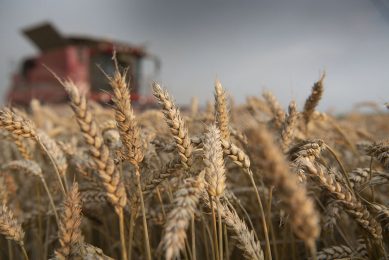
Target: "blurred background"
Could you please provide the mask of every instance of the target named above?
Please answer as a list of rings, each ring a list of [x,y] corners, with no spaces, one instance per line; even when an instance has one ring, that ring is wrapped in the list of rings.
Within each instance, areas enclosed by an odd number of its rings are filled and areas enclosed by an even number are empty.
[[[187,1],[171,0],[153,1],[149,0],[111,1],[106,0],[60,1],[11,1],[1,0],[0,5],[0,34],[1,38],[0,59],[0,94],[3,104],[7,103],[7,91],[14,82],[25,82],[22,77],[15,76],[16,71],[20,74],[31,65],[24,59],[51,51],[53,39],[47,32],[41,33],[41,49],[23,34],[21,30],[48,22],[64,37],[70,35],[87,36],[107,42],[112,41],[131,44],[123,46],[139,57],[139,93],[146,96],[150,91],[149,80],[155,79],[161,82],[180,104],[188,104],[192,96],[198,96],[201,105],[212,98],[214,80],[218,78],[237,102],[241,102],[249,95],[260,95],[263,90],[271,90],[285,107],[291,99],[296,99],[300,105],[309,94],[313,83],[318,80],[321,72],[326,71],[325,92],[319,109],[343,112],[349,111],[356,102],[373,101],[382,104],[389,100],[389,1],[385,0],[302,0],[294,1],[208,0]],[[50,58],[48,64],[62,76],[66,76],[58,66],[52,64]],[[102,65],[105,60],[89,60]],[[71,43],[80,42],[80,38],[73,38]],[[33,77],[43,77],[41,71]]]

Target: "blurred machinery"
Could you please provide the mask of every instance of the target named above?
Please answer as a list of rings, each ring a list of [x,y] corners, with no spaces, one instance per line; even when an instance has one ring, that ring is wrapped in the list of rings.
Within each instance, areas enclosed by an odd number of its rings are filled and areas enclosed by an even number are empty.
[[[113,75],[115,67],[112,57],[113,51],[116,51],[118,62],[121,68],[128,68],[132,100],[135,105],[146,105],[153,102],[145,89],[146,84],[159,72],[160,63],[157,57],[146,52],[145,48],[108,40],[79,36],[62,36],[49,22],[23,30],[24,35],[33,42],[40,52],[37,56],[24,59],[21,63],[18,71],[13,75],[12,84],[7,95],[7,101],[12,104],[23,105],[28,105],[31,99],[37,99],[44,103],[64,103],[67,99],[67,95],[57,80],[44,66],[48,67],[52,70],[61,78],[71,79],[75,84],[93,100],[100,103],[106,103],[110,101],[111,95],[111,89],[106,78],[101,69],[109,75]],[[142,68],[145,60],[151,61],[152,67],[151,75],[144,75]]]

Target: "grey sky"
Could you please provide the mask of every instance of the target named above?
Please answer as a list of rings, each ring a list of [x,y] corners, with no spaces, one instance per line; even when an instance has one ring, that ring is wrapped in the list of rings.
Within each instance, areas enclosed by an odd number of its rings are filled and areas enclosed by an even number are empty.
[[[272,90],[285,106],[293,97],[301,105],[321,71],[326,70],[325,91],[321,109],[347,110],[356,102],[370,100],[382,103],[389,100],[389,7],[387,0],[321,0],[289,1],[218,0],[199,1],[169,0],[146,0],[120,1],[99,0],[59,1],[0,1],[0,34],[1,38],[0,59],[0,94],[4,93],[9,83],[9,75],[21,57],[36,53],[34,47],[20,35],[19,30],[26,26],[44,21],[52,21],[61,32],[103,36],[133,43],[145,43],[150,51],[160,57],[162,64],[160,79],[179,103],[188,103],[191,96],[198,96],[201,101],[212,98],[213,83],[216,75],[239,103],[248,95],[259,95],[263,89]]]

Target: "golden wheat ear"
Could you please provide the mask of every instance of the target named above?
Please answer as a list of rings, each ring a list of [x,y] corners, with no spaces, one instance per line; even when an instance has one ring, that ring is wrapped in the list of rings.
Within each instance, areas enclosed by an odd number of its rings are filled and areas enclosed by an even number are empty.
[[[201,174],[196,178],[190,178],[186,180],[174,195],[174,199],[173,203],[174,208],[168,213],[163,236],[160,247],[165,251],[165,258],[168,260],[179,258],[180,253],[185,247],[186,235],[186,231],[192,218],[194,217],[201,194],[204,188],[203,174]]]
[[[109,200],[118,212],[126,206],[127,202],[127,196],[125,192],[124,184],[121,180],[120,174],[116,167],[113,159],[110,155],[108,147],[104,144],[102,135],[97,126],[92,114],[88,108],[86,97],[80,93],[75,84],[71,81],[61,81],[70,98],[71,106],[76,116],[77,121],[82,132],[84,139],[88,145],[90,153],[103,185],[105,187]]]
[[[207,184],[207,188],[208,192],[211,196],[218,197],[222,196],[226,188],[226,183],[225,169],[223,157],[223,152],[221,142],[221,134],[219,130],[216,126],[210,126],[206,135],[204,143],[204,162],[206,166],[205,169],[205,177]]]
[[[279,129],[284,121],[286,116],[284,111],[278,101],[276,97],[269,91],[264,91],[262,95],[266,102],[271,112],[273,117],[274,123],[277,129]]]
[[[131,103],[131,99],[128,82],[127,84],[126,79],[127,69],[122,73],[119,71],[115,54],[114,55],[114,59],[116,66],[116,70],[113,77],[106,75],[112,88],[114,95],[112,99],[115,105],[115,118],[122,142],[126,149],[124,153],[126,157],[132,164],[137,165],[142,161],[144,156],[143,149],[143,142],[141,138],[140,128],[139,128]]]
[[[0,127],[2,127],[14,135],[26,138],[30,138],[37,142],[49,158],[51,161],[57,175],[60,186],[64,195],[66,192],[66,188],[63,184],[61,177],[61,173],[59,171],[57,163],[53,157],[51,152],[46,147],[47,143],[44,143],[44,140],[41,140],[41,137],[35,125],[32,121],[16,112],[11,110],[10,108],[4,108],[0,110]]]
[[[215,120],[218,127],[219,128],[222,139],[229,141],[230,137],[230,132],[229,127],[230,129],[229,108],[227,102],[227,95],[225,91],[222,86],[221,82],[218,80],[216,80],[215,85]]]
[[[291,101],[288,108],[288,114],[285,119],[282,125],[281,134],[281,147],[284,153],[288,150],[290,144],[292,143],[297,122],[298,115],[296,103],[295,101]]]
[[[70,80],[62,81],[59,79],[70,99],[70,103],[85,141],[88,145],[90,154],[103,186],[106,192],[109,201],[112,205],[119,219],[119,223],[121,247],[122,259],[127,260],[127,250],[125,246],[124,221],[124,210],[127,206],[128,200],[124,184],[119,171],[115,164],[115,162],[110,153],[108,146],[104,144],[102,134],[96,123],[92,114],[88,107],[88,103],[85,94],[81,94],[75,84]]]
[[[20,247],[25,259],[28,260],[28,256],[24,245],[24,238],[25,234],[22,228],[22,227],[14,217],[14,215],[12,211],[4,204],[0,207],[0,234],[4,235],[6,239],[14,241],[19,244]]]
[[[296,235],[303,240],[311,249],[313,254],[315,254],[315,242],[320,233],[319,216],[314,207],[313,201],[307,196],[307,192],[305,187],[300,185],[296,176],[290,173],[288,165],[281,151],[275,143],[272,136],[265,127],[259,127],[255,129],[249,129],[248,135],[252,137],[252,141],[255,146],[252,146],[252,152],[256,154],[258,160],[255,161],[255,167],[262,170],[265,184],[274,186],[278,191],[279,195],[283,201],[283,206],[290,216],[291,225]]]
[[[0,208],[0,233],[6,237],[6,239],[12,240],[18,243],[23,245],[25,243],[23,242],[24,236],[24,232],[21,226],[14,217],[12,212],[7,206],[3,204]]]
[[[158,83],[154,82],[153,85],[154,96],[156,97],[160,104],[165,117],[167,123],[170,129],[176,143],[177,149],[182,163],[185,168],[189,168],[192,164],[192,152],[193,148],[190,139],[189,135],[188,130],[184,121],[181,116],[180,112],[167,92],[167,91],[162,89]]]
[[[303,112],[302,112],[305,123],[307,125],[311,119],[312,116],[314,111],[322,97],[324,89],[323,83],[326,75],[324,71],[320,77],[319,81],[316,82],[312,88],[311,94],[307,99],[304,105],[304,107]]]
[[[240,219],[238,215],[234,209],[230,209],[228,206],[222,203],[218,206],[216,202],[211,202],[208,197],[203,192],[202,197],[204,201],[208,207],[213,208],[220,211],[223,221],[236,235],[232,237],[237,241],[237,247],[241,249],[244,253],[244,258],[249,259],[264,260],[265,258],[261,246],[254,233],[254,231],[249,229],[244,221]]]
[[[74,183],[70,189],[63,203],[63,207],[62,212],[60,218],[60,222],[58,234],[60,246],[55,252],[56,258],[59,259],[70,259],[82,256],[81,255],[81,247],[83,242],[83,238],[80,227],[81,225],[81,203],[80,196],[77,183]]]

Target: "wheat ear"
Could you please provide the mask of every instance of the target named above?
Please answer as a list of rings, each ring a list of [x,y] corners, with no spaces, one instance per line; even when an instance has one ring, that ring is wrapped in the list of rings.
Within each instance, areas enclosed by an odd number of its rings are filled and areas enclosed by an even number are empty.
[[[216,80],[215,85],[215,120],[217,125],[220,130],[220,134],[223,140],[230,140],[229,117],[229,110],[227,100],[227,96],[225,91],[222,86],[221,82],[218,80]]]
[[[8,199],[8,194],[9,196],[8,192],[5,179],[3,175],[1,176],[0,177],[0,204],[2,205],[7,203]]]
[[[120,173],[116,167],[113,159],[110,155],[109,149],[103,142],[103,138],[101,133],[97,127],[96,123],[93,119],[93,117],[87,106],[87,101],[85,95],[79,93],[78,89],[72,81],[62,81],[59,79],[69,96],[71,102],[71,106],[76,116],[77,121],[83,134],[85,140],[89,146],[89,150],[100,178],[107,194],[107,196],[110,202],[114,207],[116,213],[119,219],[120,237],[122,249],[121,251],[123,260],[127,260],[127,254],[125,246],[124,225],[124,221],[123,210],[128,201],[123,181],[121,179]]]
[[[314,254],[315,241],[319,235],[320,231],[318,215],[314,207],[312,200],[307,196],[305,187],[299,185],[297,177],[289,172],[289,168],[287,163],[278,147],[276,146],[272,136],[265,127],[262,126],[257,128],[249,130],[252,141],[256,146],[252,148],[254,153],[259,157],[255,162],[263,171],[263,178],[265,183],[276,188],[278,191],[284,203],[284,207],[290,216],[291,225],[296,235],[303,240],[311,249]]]
[[[186,179],[177,192],[175,193],[173,202],[174,208],[168,213],[161,245],[165,252],[165,257],[167,260],[179,258],[180,251],[184,249],[186,237],[186,231],[193,216],[196,211],[197,205],[201,194],[204,188],[203,173],[202,173],[196,178],[192,178]]]
[[[140,130],[136,121],[135,115],[132,108],[129,88],[126,82],[126,76],[127,70],[122,74],[117,67],[115,73],[113,77],[108,77],[111,86],[113,90],[114,97],[112,99],[115,105],[115,118],[122,142],[126,148],[126,152],[125,154],[127,158],[131,163],[135,165],[140,163],[143,159],[143,144],[141,139]],[[117,62],[115,56],[114,58],[115,62]]]
[[[319,102],[322,96],[324,88],[323,87],[323,82],[325,77],[325,73],[323,73],[320,78],[319,81],[316,82],[312,88],[311,94],[307,99],[304,106],[303,113],[303,117],[306,125],[307,124],[308,124],[311,118],[313,113]]]
[[[19,152],[23,158],[23,159],[27,160],[31,160],[32,158],[30,152],[30,150],[27,144],[22,140],[24,139],[19,136],[14,134],[12,134],[11,137]]]
[[[216,236],[216,222],[214,210],[212,207],[213,224],[214,230],[214,243],[219,242],[217,247],[215,243],[215,248],[221,250],[218,252],[219,258],[223,260],[222,225],[220,209],[220,197],[224,195],[224,192],[226,188],[226,184],[225,169],[223,157],[223,150],[221,144],[221,134],[219,130],[215,125],[211,125],[208,129],[204,143],[204,152],[205,174],[207,186],[208,193],[210,197],[210,200],[215,200],[217,205],[218,223],[218,229],[220,235]]]
[[[78,89],[72,81],[61,81],[70,98],[71,106],[76,116],[77,121],[83,134],[84,138],[88,145],[91,156],[98,171],[99,176],[107,193],[109,200],[115,209],[116,213],[120,213],[127,203],[127,198],[123,182],[121,180],[119,171],[115,167],[114,161],[110,156],[108,147],[103,142],[102,134],[99,131],[91,113],[87,107],[87,101],[85,95],[80,94]]]
[[[53,211],[56,219],[57,225],[59,225],[59,218],[57,212],[52,196],[45,180],[40,166],[34,161],[28,160],[15,160],[17,161],[13,161],[9,162],[2,166],[3,171],[4,170],[17,170],[25,172],[34,176],[40,178],[41,181],[47,194]]]
[[[4,128],[8,131],[16,135],[25,137],[26,138],[37,139],[36,127],[35,126],[30,120],[26,119],[18,114],[12,111],[8,108],[3,108],[0,112],[0,127]]]
[[[275,125],[277,129],[281,127],[283,122],[285,121],[285,113],[278,101],[276,97],[269,91],[265,91],[262,95],[271,111]]]
[[[180,112],[168,94],[166,90],[162,90],[161,86],[155,82],[153,85],[154,95],[158,100],[162,107],[163,112],[167,123],[173,135],[181,161],[181,162],[185,168],[189,168],[192,163],[192,150],[193,150],[188,131],[187,127],[180,114]]]
[[[317,260],[337,259],[346,259],[344,258],[350,259],[354,256],[355,258],[355,255],[353,251],[350,247],[343,245],[339,245],[341,246],[334,246],[327,248],[322,249],[322,250],[317,253]]]
[[[90,260],[112,260],[114,259],[110,257],[105,255],[103,251],[101,249],[87,243],[84,243],[81,250],[82,250],[82,253],[83,259]]]
[[[205,179],[207,183],[207,189],[209,194],[214,197],[218,197],[222,196],[226,187],[225,181],[226,181],[225,173],[225,169],[223,157],[223,152],[220,139],[221,132],[217,128],[213,125],[209,127],[209,128],[205,138],[204,147],[204,162],[206,166],[205,169]]]
[[[81,223],[81,204],[80,195],[78,189],[78,184],[74,183],[67,194],[65,200],[63,204],[63,211],[60,218],[60,224],[58,234],[60,246],[55,252],[56,258],[59,259],[72,259],[76,257],[81,255],[81,248],[83,240],[80,227]]]
[[[141,138],[140,129],[138,126],[131,104],[130,93],[126,81],[126,71],[122,75],[119,70],[115,53],[113,58],[116,66],[116,71],[112,79],[109,77],[110,84],[112,87],[114,95],[113,101],[115,104],[115,117],[122,142],[126,148],[125,154],[127,159],[134,165],[136,172],[137,183],[141,204],[146,246],[147,255],[148,259],[151,259],[151,252],[149,243],[147,223],[145,215],[145,210],[141,185],[141,181],[139,164],[143,159],[144,155],[143,150],[143,143]],[[127,255],[122,257],[127,258]]]
[[[24,237],[24,232],[21,226],[14,217],[12,212],[4,203],[0,208],[0,233],[6,237],[6,239],[12,240],[22,245],[25,243],[23,241]]]
[[[244,221],[240,219],[235,210],[230,210],[223,202],[219,206],[220,213],[223,220],[229,228],[233,230],[236,236],[232,237],[237,241],[238,245],[237,246],[244,252],[244,256],[248,259],[264,260],[264,255],[261,247],[255,236],[254,232],[249,230],[249,229]],[[216,209],[217,207],[215,202],[210,203],[209,197],[202,193],[202,197],[208,207]]]
[[[335,180],[333,177],[326,173],[324,167],[316,163],[306,160],[305,164],[301,165],[308,174],[310,174],[317,183],[331,194],[345,210],[358,223],[375,239],[382,240],[382,231],[381,227],[377,221],[372,217],[370,213],[362,203],[343,185]]]
[[[25,234],[21,226],[14,217],[12,212],[4,203],[0,208],[0,234],[4,235],[6,239],[11,240],[12,240],[18,243],[26,260],[28,259],[28,257],[25,249],[23,240]]]
[[[61,175],[59,171],[56,163],[50,152],[49,152],[44,144],[40,139],[35,126],[32,121],[25,118],[17,113],[12,111],[8,108],[3,108],[0,112],[0,127],[4,128],[10,132],[15,135],[20,136],[27,138],[30,138],[36,141],[44,151],[49,158],[52,163],[56,173],[63,194],[66,194],[66,190],[61,179]]]
[[[386,168],[389,168],[389,143],[386,141],[382,142],[380,142],[374,143],[366,147],[365,150],[366,154],[375,158]]]
[[[253,259],[264,260],[264,255],[262,249],[259,242],[255,239],[254,232],[249,230],[245,222],[241,220],[235,211],[230,211],[225,205],[221,210],[222,216],[225,222],[237,235],[236,240],[238,240],[238,247],[244,252],[244,256],[248,259]]]
[[[258,203],[261,215],[265,216],[264,210],[257,186],[255,182],[254,177],[250,168],[250,160],[247,154],[241,149],[232,143],[225,140],[221,140],[221,144],[223,149],[224,155],[229,157],[233,162],[244,169],[247,174],[254,189]],[[264,217],[262,217],[261,220],[264,231],[266,246],[266,251],[269,258],[271,258],[270,240],[269,239],[268,230],[266,221]]]
[[[284,150],[285,153],[293,139],[294,129],[295,131],[297,120],[297,114],[298,116],[296,104],[293,100],[289,105],[288,110],[288,114],[285,119],[282,126],[281,133],[281,145],[283,152]]]
[[[178,158],[174,158],[166,163],[160,170],[156,171],[152,178],[149,181],[145,182],[142,188],[144,194],[147,195],[154,191],[160,184],[166,180],[169,180],[174,174],[176,172],[181,168],[182,168],[181,160]]]

